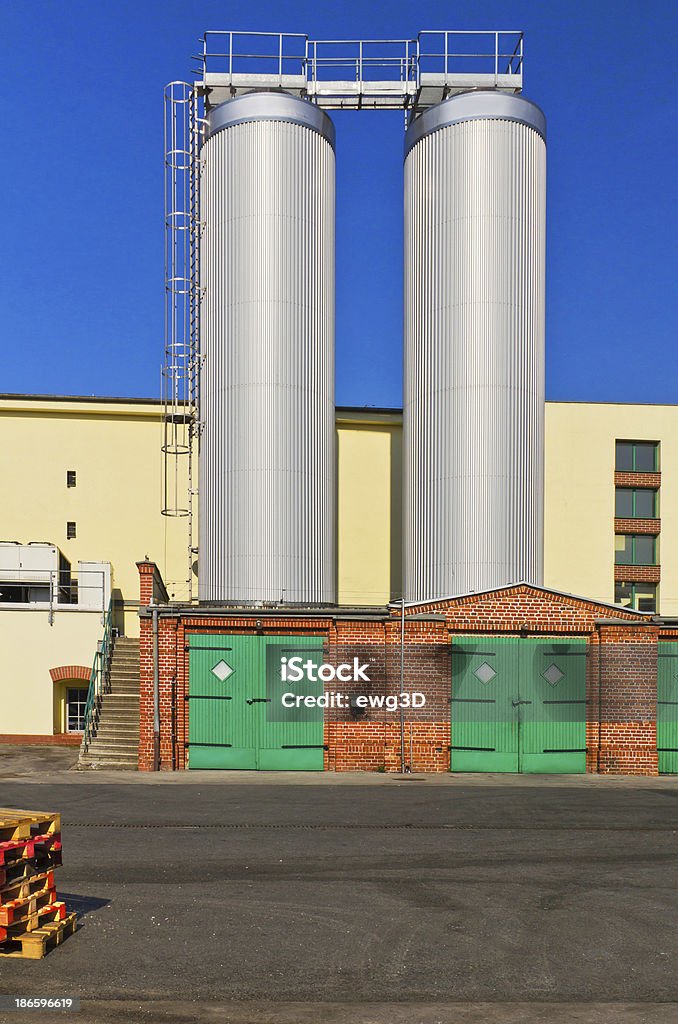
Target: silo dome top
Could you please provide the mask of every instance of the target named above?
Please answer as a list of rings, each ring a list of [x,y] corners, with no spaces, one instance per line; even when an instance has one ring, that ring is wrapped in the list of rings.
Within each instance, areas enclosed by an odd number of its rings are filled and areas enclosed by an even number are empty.
[[[524,97],[492,90],[477,90],[456,95],[426,110],[409,125],[405,138],[405,156],[423,138],[449,125],[470,120],[507,120],[521,123],[535,130],[545,141],[546,137],[546,118],[540,107]]]
[[[226,101],[212,109],[207,116],[208,126],[205,138],[209,138],[220,131],[238,124],[256,121],[274,121],[291,123],[305,127],[320,134],[334,149],[335,141],[335,127],[327,113],[315,104],[284,92],[251,92]]]

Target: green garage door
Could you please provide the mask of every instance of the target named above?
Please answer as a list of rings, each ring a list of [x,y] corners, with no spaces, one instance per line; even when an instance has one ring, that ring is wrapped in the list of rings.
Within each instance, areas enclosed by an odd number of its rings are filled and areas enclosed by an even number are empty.
[[[659,768],[660,773],[678,773],[678,642],[662,642],[658,643],[657,694],[657,741]]]
[[[586,771],[586,640],[546,641],[509,637],[463,637],[452,644],[451,741],[451,771],[551,773],[581,773]]]
[[[285,711],[280,702],[280,657],[300,654],[319,665],[323,660],[323,637],[266,637],[225,634],[221,635],[189,634],[188,639],[189,663],[189,721],[188,768],[283,770],[323,770],[323,711]],[[298,685],[300,694],[313,692],[312,685],[305,681]],[[284,690],[296,692],[295,685],[285,684]]]

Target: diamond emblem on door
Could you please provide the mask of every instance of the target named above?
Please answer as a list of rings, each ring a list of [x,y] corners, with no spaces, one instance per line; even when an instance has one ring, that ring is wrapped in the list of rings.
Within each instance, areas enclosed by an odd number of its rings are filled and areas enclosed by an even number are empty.
[[[564,674],[554,662],[544,671],[543,676],[550,685],[554,687],[557,685],[564,676]]]
[[[223,682],[231,676],[235,670],[222,659],[212,668],[212,674],[216,676],[219,681]]]
[[[473,673],[480,682],[484,684],[490,683],[497,673],[495,671],[487,662],[483,662]]]

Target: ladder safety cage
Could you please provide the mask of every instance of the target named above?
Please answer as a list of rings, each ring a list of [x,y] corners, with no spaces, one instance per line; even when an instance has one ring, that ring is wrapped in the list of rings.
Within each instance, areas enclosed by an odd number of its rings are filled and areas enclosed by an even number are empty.
[[[164,92],[164,219],[165,241],[165,304],[164,359],[162,370],[163,432],[163,481],[162,514],[169,517],[188,517],[188,599],[192,600],[193,523],[193,460],[199,437],[200,308],[200,213],[199,202],[201,100],[191,83],[173,81],[166,86]]]

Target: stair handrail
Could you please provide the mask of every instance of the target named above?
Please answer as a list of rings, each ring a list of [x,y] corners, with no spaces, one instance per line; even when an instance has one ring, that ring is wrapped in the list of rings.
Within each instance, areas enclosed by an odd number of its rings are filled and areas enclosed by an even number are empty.
[[[85,713],[84,725],[80,751],[80,756],[86,753],[97,728],[101,706],[101,700],[104,693],[110,692],[110,666],[114,640],[113,621],[113,599],[111,598],[104,619],[104,627],[102,639],[98,641],[91,671]]]

